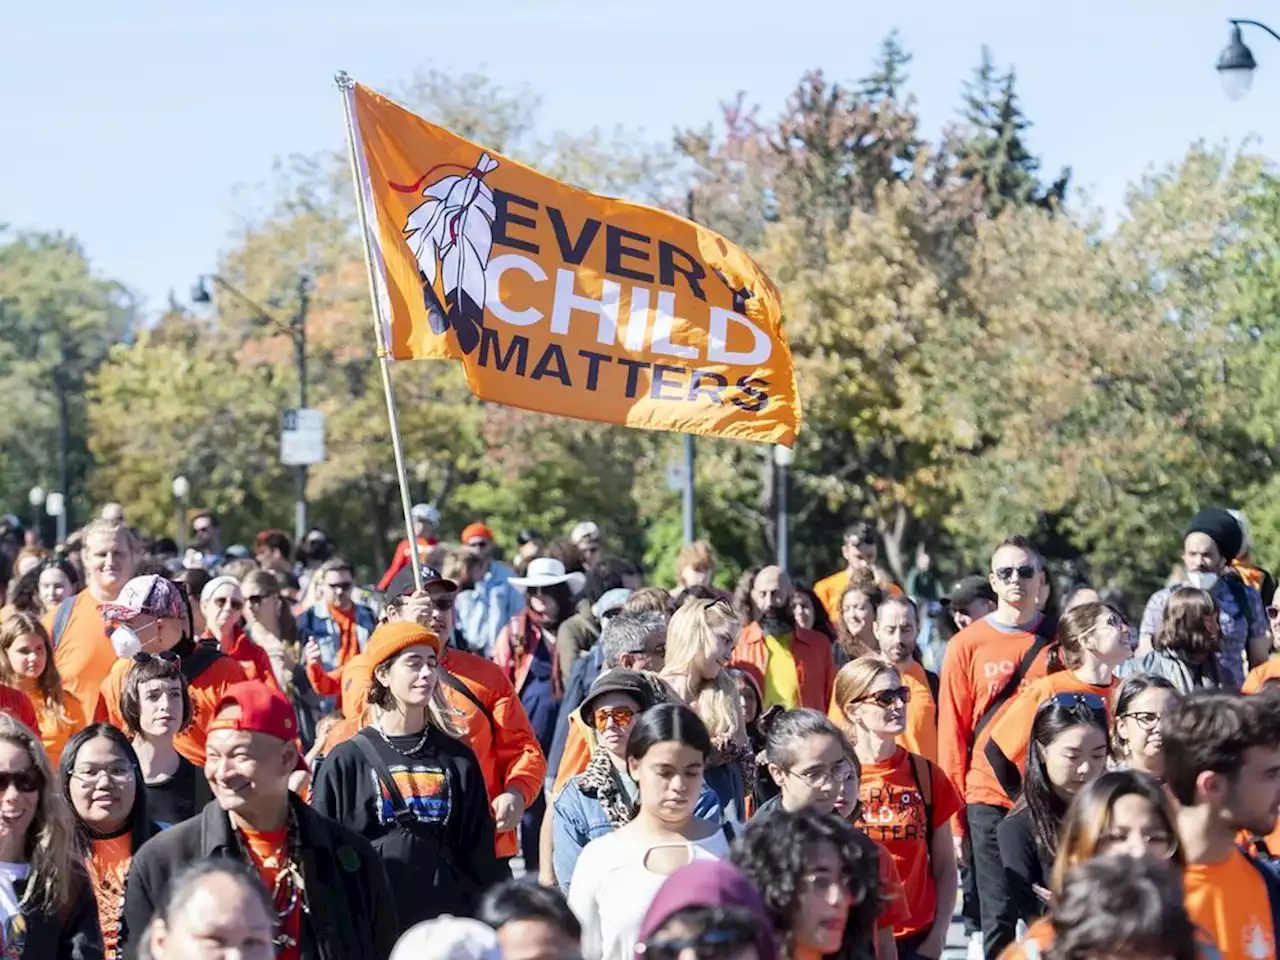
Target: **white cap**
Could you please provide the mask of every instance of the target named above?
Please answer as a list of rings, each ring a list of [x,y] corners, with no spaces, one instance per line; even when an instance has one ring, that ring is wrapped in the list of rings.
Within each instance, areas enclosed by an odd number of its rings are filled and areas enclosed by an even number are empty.
[[[419,503],[413,505],[410,512],[413,519],[427,523],[434,526],[439,524],[440,516],[438,509],[432,504]]]
[[[586,521],[578,524],[574,527],[570,535],[570,540],[576,545],[580,545],[585,542],[592,541],[598,541],[600,538],[600,532],[598,526],[594,522]]]
[[[390,960],[503,960],[496,933],[490,928],[477,920],[460,918],[446,915],[433,920],[420,923],[412,927],[401,936],[392,952]]]

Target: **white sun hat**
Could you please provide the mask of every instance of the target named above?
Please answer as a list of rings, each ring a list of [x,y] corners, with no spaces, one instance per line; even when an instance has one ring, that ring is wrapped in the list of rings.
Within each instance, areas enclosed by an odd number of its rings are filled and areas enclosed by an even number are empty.
[[[501,960],[502,955],[496,933],[490,928],[476,920],[446,915],[433,920],[420,923],[412,927],[401,936],[391,954],[391,960]]]
[[[580,572],[567,573],[563,564],[560,560],[548,557],[538,557],[529,562],[525,576],[521,577],[511,578],[510,583],[523,591],[529,588],[541,588],[563,583],[568,585],[572,594],[579,594],[585,585],[585,575]]]

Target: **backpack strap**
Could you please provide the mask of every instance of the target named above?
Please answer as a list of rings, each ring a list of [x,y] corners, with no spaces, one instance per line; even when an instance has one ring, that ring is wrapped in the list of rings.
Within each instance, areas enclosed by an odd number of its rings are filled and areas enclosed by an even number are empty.
[[[72,596],[65,599],[58,607],[52,624],[51,641],[51,649],[56,650],[70,622],[75,604],[76,596]]]
[[[194,651],[186,657],[182,658],[179,665],[179,670],[189,687],[197,678],[215,662],[224,655],[218,648],[216,641],[199,641]]]
[[[1008,678],[1005,684],[993,698],[973,727],[968,747],[971,752],[985,729],[1000,710],[1016,693],[1030,668],[1037,658],[1053,641],[1053,635],[1048,633],[1047,620],[1043,618],[1035,631],[1035,639]]]
[[[932,872],[932,845],[934,837],[933,766],[927,759],[913,753],[908,752],[907,756],[910,770],[918,793],[924,806],[926,848],[929,866]]]
[[[387,793],[391,803],[394,818],[398,825],[408,828],[411,824],[416,824],[416,818],[409,809],[390,771],[383,758],[363,729],[352,738],[383,788]]]
[[[492,712],[464,682],[447,670],[441,668],[439,672],[441,681],[463,696],[474,705],[485,717],[490,727],[492,740],[496,743],[498,731],[498,726]]]

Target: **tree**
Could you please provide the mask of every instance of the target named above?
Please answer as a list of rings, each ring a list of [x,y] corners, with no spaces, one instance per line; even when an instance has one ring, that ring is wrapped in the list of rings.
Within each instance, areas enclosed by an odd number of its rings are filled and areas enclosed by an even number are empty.
[[[906,71],[914,57],[900,43],[899,32],[895,29],[885,37],[873,63],[872,71],[859,82],[858,93],[861,99],[874,105],[884,101],[905,102],[906,86],[910,76]]]
[[[84,398],[86,382],[114,344],[128,337],[135,321],[135,302],[119,283],[96,275],[77,240],[63,234],[6,232],[0,235],[0,384],[8,403],[7,415],[0,424],[0,500],[10,512],[26,515],[29,489],[36,484],[56,491],[66,470],[68,505],[73,520],[86,516],[83,481],[92,466],[87,448]]]
[[[1036,204],[1044,206],[1061,205],[1071,176],[1069,170],[1064,170],[1058,180],[1045,189],[1039,181],[1040,162],[1025,145],[1024,136],[1031,124],[1021,109],[1016,90],[1016,74],[1012,68],[1002,76],[998,73],[989,48],[983,46],[979,65],[964,88],[963,129],[955,135],[951,149],[959,158],[960,174],[982,185],[988,214],[994,217],[1010,205]]]

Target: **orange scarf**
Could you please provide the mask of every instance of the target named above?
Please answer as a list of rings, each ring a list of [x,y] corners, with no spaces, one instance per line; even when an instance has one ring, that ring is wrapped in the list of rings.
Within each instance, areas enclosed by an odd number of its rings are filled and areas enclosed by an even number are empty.
[[[337,665],[340,669],[353,657],[360,654],[360,650],[354,606],[349,612],[333,606],[328,607],[330,615],[339,629],[340,637]]]

